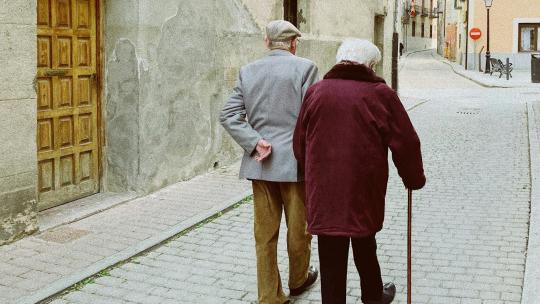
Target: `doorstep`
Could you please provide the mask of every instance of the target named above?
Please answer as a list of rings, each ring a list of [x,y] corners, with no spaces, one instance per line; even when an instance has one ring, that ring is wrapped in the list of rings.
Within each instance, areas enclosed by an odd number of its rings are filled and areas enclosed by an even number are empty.
[[[55,228],[59,226],[75,222],[104,211],[134,199],[138,196],[135,192],[117,193],[106,192],[93,195],[59,206],[39,212],[38,217],[38,223],[40,232]]]

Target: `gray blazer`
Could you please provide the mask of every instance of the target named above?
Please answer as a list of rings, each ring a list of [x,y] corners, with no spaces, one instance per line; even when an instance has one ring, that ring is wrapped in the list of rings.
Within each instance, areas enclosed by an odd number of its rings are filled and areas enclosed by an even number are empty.
[[[273,50],[265,57],[241,68],[236,86],[232,95],[227,101],[221,113],[220,120],[222,125],[245,151],[240,170],[240,178],[280,182],[295,182],[303,180],[303,176],[299,176],[298,165],[293,153],[292,144],[293,133],[304,96],[308,88],[318,80],[318,69],[312,61],[298,57],[285,50]],[[272,155],[260,164],[252,157],[257,143],[261,139],[266,139],[272,146]]]

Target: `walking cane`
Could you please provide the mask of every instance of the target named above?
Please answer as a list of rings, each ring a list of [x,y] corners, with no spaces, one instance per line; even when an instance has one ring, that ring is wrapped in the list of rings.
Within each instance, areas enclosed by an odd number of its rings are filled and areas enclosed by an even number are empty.
[[[407,238],[408,236],[407,245],[407,304],[411,304],[412,278],[412,190],[408,189],[408,233]]]

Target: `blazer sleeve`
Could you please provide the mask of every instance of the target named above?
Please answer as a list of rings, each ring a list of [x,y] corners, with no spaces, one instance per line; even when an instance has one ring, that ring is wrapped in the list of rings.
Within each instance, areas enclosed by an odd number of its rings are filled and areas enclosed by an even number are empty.
[[[241,70],[235,87],[232,94],[225,104],[220,115],[220,123],[232,137],[247,153],[252,154],[255,149],[258,142],[262,137],[249,123],[247,120],[247,112],[245,106],[242,82],[242,73]]]
[[[314,84],[319,81],[319,77],[318,68],[313,62],[308,69],[304,77],[302,85],[302,101],[304,101],[308,89]]]
[[[395,92],[388,87],[385,95],[389,109],[390,115],[388,124],[389,130],[387,141],[389,147],[392,152],[393,161],[404,184],[408,189],[415,190],[421,189],[425,185],[426,181],[424,173],[421,151],[421,144],[418,136],[403,105]]]

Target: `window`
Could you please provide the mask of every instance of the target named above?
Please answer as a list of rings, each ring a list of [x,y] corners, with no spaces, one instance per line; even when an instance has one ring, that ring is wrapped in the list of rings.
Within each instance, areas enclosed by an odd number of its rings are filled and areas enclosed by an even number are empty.
[[[284,0],[284,19],[290,22],[296,26],[298,27],[298,21],[297,23],[298,17],[298,5],[297,0]]]
[[[415,37],[416,35],[416,22],[414,21],[412,21],[412,37]]]
[[[540,41],[539,37],[540,31],[540,23],[534,24],[523,23],[519,25],[519,52],[527,52],[540,51]]]
[[[425,23],[421,23],[421,37],[424,38],[425,36]]]
[[[429,37],[432,38],[433,38],[433,25],[430,25],[430,32]]]

